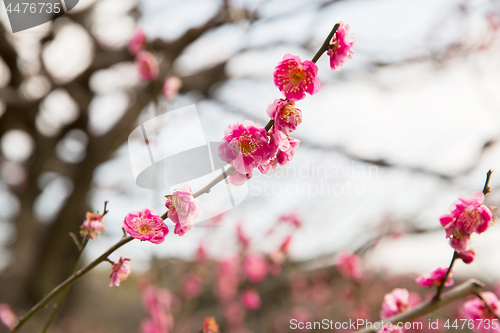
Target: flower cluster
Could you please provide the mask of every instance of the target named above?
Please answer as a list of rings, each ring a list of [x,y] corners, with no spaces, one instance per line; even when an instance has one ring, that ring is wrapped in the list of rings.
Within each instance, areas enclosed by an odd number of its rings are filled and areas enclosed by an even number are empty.
[[[483,204],[485,196],[482,192],[474,192],[469,199],[461,197],[451,206],[450,213],[440,217],[440,223],[445,229],[447,237],[451,246],[466,263],[470,262],[474,259],[475,253],[471,247],[470,236],[474,233],[484,233],[493,223],[493,215],[489,207]]]
[[[302,61],[300,57],[292,54],[285,54],[283,58],[275,68],[273,76],[275,85],[283,94],[286,99],[277,99],[267,107],[267,114],[271,119],[266,127],[249,121],[239,122],[231,124],[225,130],[222,144],[219,147],[219,155],[222,160],[232,165],[236,171],[227,178],[231,184],[238,186],[244,183],[253,176],[253,171],[256,167],[260,172],[265,174],[280,165],[282,166],[292,160],[301,141],[289,136],[302,123],[302,111],[296,107],[295,102],[303,99],[308,94],[313,95],[319,91],[321,84],[317,76],[318,68],[314,62],[306,60]],[[341,23],[330,44],[328,51],[332,69],[337,69],[345,62],[352,57],[352,50],[353,42],[348,40],[347,33],[350,27]]]

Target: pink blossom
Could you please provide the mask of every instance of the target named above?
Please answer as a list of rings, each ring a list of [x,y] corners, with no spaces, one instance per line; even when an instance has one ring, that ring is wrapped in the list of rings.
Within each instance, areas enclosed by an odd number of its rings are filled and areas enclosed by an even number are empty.
[[[253,173],[252,171],[246,174],[242,174],[237,171],[235,171],[229,175],[227,179],[230,184],[236,186],[240,186],[247,182],[249,179],[253,177]],[[260,169],[261,165],[260,167],[259,165],[259,171]]]
[[[204,321],[202,333],[218,333],[219,331],[219,326],[218,326],[214,317],[207,317],[203,319],[205,320]]]
[[[463,262],[467,264],[471,263],[475,258],[476,254],[474,249],[470,249],[470,250],[463,252],[457,252],[458,255],[460,259],[462,259]]]
[[[291,212],[293,213],[282,215],[279,219],[279,221],[282,222],[289,223],[293,225],[297,228],[300,228],[302,225],[303,224],[297,212]]]
[[[403,329],[395,325],[393,326],[388,327],[388,325],[382,325],[382,327],[376,332],[379,333],[404,333]]]
[[[273,103],[269,105],[267,109],[267,113],[270,118],[274,119],[274,126],[277,130],[281,131],[287,135],[296,130],[297,126],[302,122],[302,114],[301,110],[295,107],[295,101],[287,101],[284,99],[276,99]]]
[[[251,310],[255,310],[261,307],[261,299],[257,291],[253,289],[251,289],[243,292],[241,296],[241,301],[244,306],[248,309]]]
[[[134,238],[145,241],[149,241],[155,244],[159,244],[163,242],[169,231],[167,226],[162,219],[153,209],[146,208],[139,212],[131,212],[127,214],[124,220],[124,228],[127,233]]]
[[[4,304],[0,304],[0,322],[10,330],[11,330],[18,324],[19,320],[17,316],[8,304],[2,303]]]
[[[100,232],[106,230],[106,229],[102,223],[103,215],[96,213],[86,212],[86,218],[80,227],[80,234],[83,236],[88,236],[90,240],[95,239],[95,235],[100,236]]]
[[[173,76],[169,76],[165,78],[162,89],[162,94],[168,99],[174,99],[177,95],[179,91],[182,87],[182,82],[179,77]]]
[[[142,303],[145,309],[152,313],[156,313],[160,311],[170,311],[173,301],[173,297],[171,293],[167,289],[159,288],[153,285],[150,285],[145,288],[142,295]]]
[[[247,249],[249,245],[250,241],[250,238],[244,233],[243,228],[241,223],[240,222],[237,226],[237,237],[240,244],[244,249]]]
[[[259,165],[258,170],[263,174],[267,174],[268,172],[273,170],[279,165],[278,160],[276,157],[273,157],[266,163]]]
[[[197,250],[196,255],[196,261],[199,263],[203,263],[208,259],[208,255],[203,245],[201,243]]]
[[[189,273],[185,278],[183,286],[182,293],[185,299],[193,299],[199,296],[203,290],[203,281],[199,275],[194,273]]]
[[[340,25],[335,34],[329,46],[329,49],[327,53],[330,57],[330,66],[332,70],[338,69],[353,56],[353,51],[352,49],[354,42],[353,38],[348,35],[349,31],[349,25],[339,21]]]
[[[146,36],[142,28],[140,27],[139,27],[132,38],[129,42],[128,47],[129,52],[133,55],[136,55],[138,52],[143,50],[145,46],[146,42]]]
[[[181,236],[193,228],[193,220],[199,217],[201,213],[201,207],[199,201],[192,196],[190,185],[184,185],[181,187],[173,191],[172,195],[168,195],[165,205],[168,210],[168,216],[176,225],[174,233]]]
[[[488,309],[480,298],[475,298],[464,303],[463,307],[463,311],[467,319],[471,319],[475,321],[475,327],[473,330],[480,333],[496,333],[500,332],[500,325],[488,325],[491,326],[487,329],[485,323],[480,324],[477,320],[481,320],[489,319],[490,323],[493,323],[493,320],[498,323],[495,316],[500,316],[500,303],[496,295],[490,292],[482,292],[481,295],[482,297],[495,314],[490,313]]]
[[[450,241],[450,245],[458,252],[465,252],[470,250],[470,235],[475,232],[479,234],[487,230],[493,223],[493,215],[491,211],[487,206],[483,204],[484,198],[484,194],[481,192],[474,192],[469,199],[461,197],[452,205],[450,213],[440,217],[440,223],[445,228],[447,237]]]
[[[219,147],[219,155],[221,159],[230,164],[241,174],[247,174],[260,165],[267,162],[271,156],[272,150],[270,146],[266,130],[260,125],[247,120],[242,123],[238,122],[231,124],[225,129],[223,142]]]
[[[250,254],[245,257],[243,264],[243,270],[248,279],[252,282],[256,283],[262,281],[266,276],[269,270],[268,264],[264,257],[258,254]]]
[[[337,268],[340,272],[344,278],[349,279],[360,280],[362,277],[362,268],[361,259],[356,255],[346,251],[342,251],[337,254],[336,260],[336,264]]]
[[[421,285],[421,286],[425,286],[429,287],[434,286],[440,286],[442,281],[445,276],[447,272],[448,268],[444,267],[442,268],[438,268],[432,272],[431,273],[423,274],[416,278],[415,282]],[[455,283],[454,282],[451,278],[453,274],[453,270],[451,270],[449,275],[444,285],[447,287],[452,285]]]
[[[139,74],[141,79],[145,81],[154,81],[158,77],[159,73],[159,66],[156,57],[152,53],[145,51],[140,51],[136,57],[136,61],[138,68]]]
[[[318,69],[316,65],[312,62],[307,60],[303,62],[301,61],[300,57],[289,54],[285,54],[282,61],[276,66],[274,73],[274,83],[284,95],[288,99],[292,101],[297,101],[304,98],[306,92],[312,95],[319,91],[321,85],[319,79],[316,77]]]
[[[280,165],[283,165],[287,163],[292,160],[294,156],[300,142],[300,140],[293,138],[289,137],[287,138],[289,142],[289,143],[287,148],[283,150],[283,149],[279,152],[277,158]]]
[[[384,301],[382,305],[382,309],[380,315],[382,319],[386,319],[391,317],[399,313],[406,311],[410,306],[409,297],[410,299],[410,293],[405,289],[397,288],[392,291],[384,296]]]
[[[120,286],[121,281],[125,280],[129,275],[131,272],[131,270],[129,266],[126,262],[132,260],[128,258],[124,258],[120,257],[119,261],[115,263],[112,264],[112,272],[110,276],[111,280],[110,284],[109,285],[110,287],[115,286]]]
[[[223,306],[223,313],[227,321],[228,325],[229,326],[234,329],[227,329],[229,330],[227,331],[232,331],[239,326],[243,324],[246,310],[241,306],[241,304],[236,301],[233,301],[228,303]]]

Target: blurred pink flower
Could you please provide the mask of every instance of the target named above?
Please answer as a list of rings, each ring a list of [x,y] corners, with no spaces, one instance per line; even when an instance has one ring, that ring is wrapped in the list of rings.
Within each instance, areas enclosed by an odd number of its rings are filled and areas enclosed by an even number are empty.
[[[301,110],[295,107],[295,101],[288,101],[284,99],[277,99],[267,107],[267,112],[268,116],[272,119],[274,119],[274,128],[282,132],[287,135],[291,133],[296,130],[297,126],[302,122],[302,114]]]
[[[292,101],[297,101],[304,98],[306,92],[312,95],[319,91],[321,84],[318,78],[316,77],[318,69],[316,65],[312,62],[307,60],[303,62],[301,61],[300,57],[289,54],[285,54],[282,61],[276,66],[274,73],[274,83],[284,95],[288,99]]]
[[[338,69],[353,56],[353,52],[352,48],[354,44],[353,38],[348,35],[349,31],[349,25],[339,21],[340,25],[332,39],[329,48],[327,52],[330,58],[330,66],[332,70]]]
[[[336,257],[336,266],[344,278],[349,279],[360,280],[362,277],[362,265],[361,260],[358,256],[347,251],[340,251]]]
[[[248,254],[245,258],[243,262],[243,270],[248,279],[252,282],[256,283],[262,281],[267,275],[269,270],[269,266],[265,258],[259,254]]]
[[[241,301],[244,306],[248,309],[251,310],[255,310],[261,307],[261,299],[258,293],[255,289],[251,289],[243,292],[241,296]]]
[[[464,303],[463,308],[463,312],[467,319],[471,319],[475,321],[475,327],[473,331],[481,333],[496,333],[500,332],[500,325],[495,325],[491,324],[489,328],[485,328],[485,322],[481,325],[475,320],[480,319],[489,319],[492,324],[494,319],[498,323],[496,319],[500,314],[500,303],[496,295],[490,292],[482,292],[481,295],[482,297],[492,310],[495,313],[490,313],[488,309],[485,305],[482,300],[477,297]],[[497,328],[492,328],[495,326]]]
[[[203,281],[201,277],[197,274],[195,273],[189,273],[185,278],[183,285],[182,292],[184,298],[187,299],[193,299],[199,296],[203,290]]]
[[[159,244],[163,242],[169,231],[167,226],[162,219],[153,209],[146,208],[139,212],[131,212],[127,214],[124,220],[124,228],[127,233],[134,238],[145,241],[149,241],[155,244]]]
[[[168,99],[173,99],[175,98],[182,87],[182,83],[181,79],[175,76],[169,76],[165,78],[162,89],[162,94]]]
[[[219,331],[219,326],[218,326],[214,317],[207,317],[203,319],[205,320],[204,321],[202,333],[218,333]]]
[[[201,243],[197,250],[196,255],[196,260],[198,263],[202,263],[206,261],[208,259],[208,255],[203,245]]]
[[[145,46],[146,42],[146,36],[142,28],[140,27],[139,27],[132,38],[129,42],[128,47],[129,52],[133,55],[136,55],[138,52],[143,50]]]
[[[410,298],[409,292],[405,289],[397,288],[392,291],[384,296],[384,301],[382,305],[382,309],[380,315],[382,319],[386,319],[391,317],[399,313],[406,311],[410,306],[409,298]]]
[[[110,284],[109,285],[110,287],[115,286],[120,286],[121,281],[123,281],[128,277],[131,272],[131,270],[129,266],[126,262],[132,260],[128,258],[124,258],[120,257],[119,261],[112,264],[112,272],[110,276],[111,280]]]
[[[103,215],[96,213],[86,212],[86,218],[80,227],[80,234],[83,236],[88,236],[90,240],[95,239],[95,235],[100,236],[100,232],[106,230],[106,229],[102,223]]]
[[[247,120],[242,123],[238,122],[229,125],[224,132],[223,142],[219,147],[219,155],[221,159],[230,164],[241,174],[247,174],[260,165],[267,163],[272,152],[266,130],[260,125]]]
[[[142,302],[145,309],[152,313],[156,313],[160,311],[170,311],[173,303],[173,297],[171,293],[167,289],[159,288],[153,285],[150,285],[145,288],[142,295]]]
[[[17,316],[8,304],[3,303],[1,304],[0,305],[0,322],[10,330],[11,330],[18,324],[19,320]]]
[[[154,81],[158,77],[159,73],[159,66],[156,57],[152,53],[145,51],[140,51],[136,57],[136,61],[138,68],[140,78],[145,81]]]
[[[223,303],[228,301],[236,296],[239,282],[239,278],[238,274],[239,270],[238,260],[236,257],[232,257],[219,262],[218,266],[218,270],[214,286],[214,290],[215,294],[219,300]]]
[[[235,328],[243,324],[245,315],[245,310],[238,302],[234,301],[223,306],[223,313],[226,319],[228,324],[231,328]],[[227,330],[230,331],[234,331],[232,330]]]
[[[244,233],[242,224],[240,221],[237,226],[237,238],[239,243],[245,251],[248,248],[250,242],[250,238]]]
[[[313,316],[311,312],[305,307],[300,306],[296,306],[296,307],[292,309],[289,318],[297,319],[297,323],[303,323],[299,325],[305,327],[307,322],[309,322],[313,321]],[[303,329],[298,329],[299,332],[309,331],[309,330],[305,328]]]
[[[279,221],[282,222],[289,223],[293,225],[297,228],[300,228],[302,225],[303,224],[300,218],[299,219],[299,214],[296,212],[291,212],[293,213],[282,215],[279,219]]]
[[[181,236],[193,228],[192,221],[201,215],[201,207],[199,201],[195,198],[191,192],[191,189],[189,185],[183,185],[183,186],[173,191],[172,195],[168,195],[165,205],[168,210],[168,216],[176,225],[174,233]]]
[[[463,262],[467,264],[472,263],[475,258],[476,254],[474,249],[471,248],[470,250],[463,252],[458,252],[459,258],[462,259]]]
[[[429,286],[427,287],[436,286],[440,286],[443,279],[447,272],[448,268],[442,267],[443,268],[438,268],[430,273],[423,274],[416,278],[415,282],[423,286]],[[453,274],[453,270],[451,270],[449,275],[445,283],[446,287],[450,286],[454,284],[454,282],[451,278]]]

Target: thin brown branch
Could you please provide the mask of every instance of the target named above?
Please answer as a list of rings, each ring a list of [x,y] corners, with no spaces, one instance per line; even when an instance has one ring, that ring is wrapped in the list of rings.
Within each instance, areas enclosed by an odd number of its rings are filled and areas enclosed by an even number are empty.
[[[484,287],[484,283],[474,279],[470,279],[465,282],[443,294],[440,300],[433,299],[429,301],[422,303],[417,306],[406,311],[398,314],[383,321],[379,322],[379,325],[385,324],[389,322],[394,324],[410,322],[418,318],[434,312],[443,307],[451,303],[464,298],[469,295],[478,294]],[[357,333],[367,333],[376,332],[376,329],[364,329],[356,332]],[[374,328],[378,323],[374,323]]]

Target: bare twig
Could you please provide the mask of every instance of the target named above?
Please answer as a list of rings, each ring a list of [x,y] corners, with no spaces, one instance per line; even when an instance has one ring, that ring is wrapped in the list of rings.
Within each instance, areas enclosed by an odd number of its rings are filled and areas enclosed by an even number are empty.
[[[122,246],[128,243],[134,239],[133,237],[129,236],[128,237],[124,237],[100,256],[92,262],[85,267],[79,270],[73,274],[71,276],[61,283],[48,294],[23,316],[19,318],[19,322],[14,329],[10,332],[13,333],[18,332],[19,329],[35,314],[46,306],[52,299],[87,273],[102,262],[107,260],[109,255]]]
[[[455,251],[454,251],[452,259],[447,271],[445,275],[441,281],[441,283],[438,288],[435,296],[434,297],[435,300],[438,301],[440,300],[442,293],[444,289],[445,284],[453,268],[455,262],[459,257],[457,252]]]

